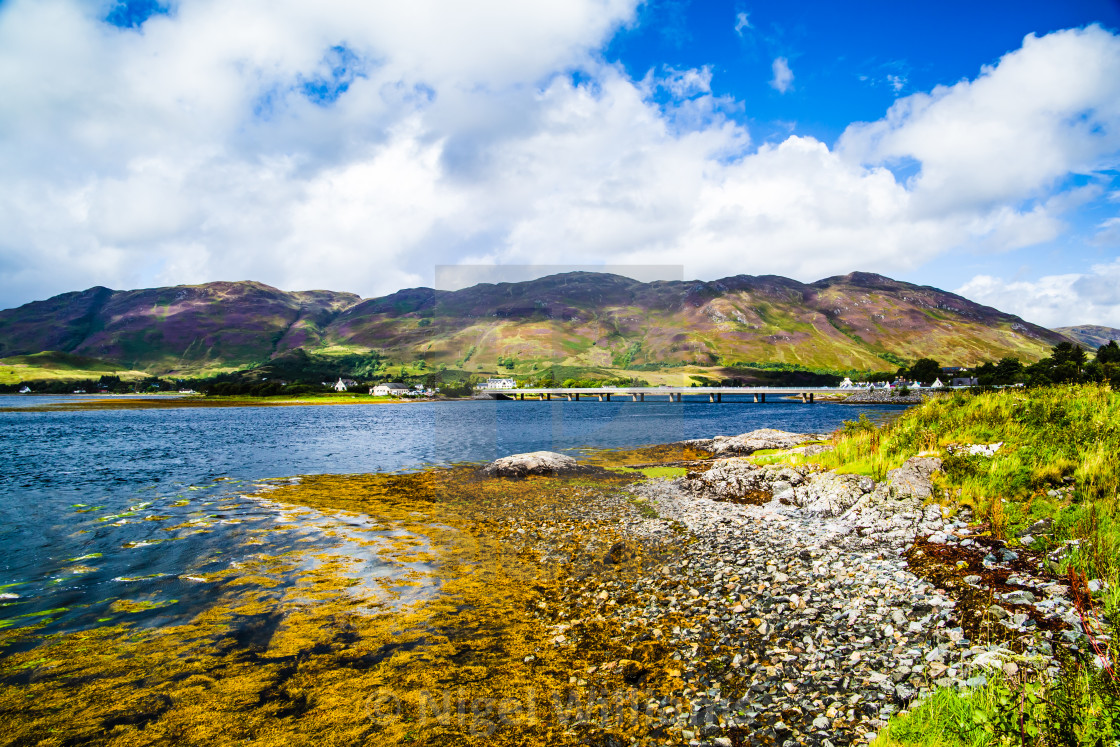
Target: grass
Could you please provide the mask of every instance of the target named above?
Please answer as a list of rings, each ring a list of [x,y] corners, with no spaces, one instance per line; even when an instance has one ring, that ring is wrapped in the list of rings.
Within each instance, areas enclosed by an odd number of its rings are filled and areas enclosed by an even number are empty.
[[[930,400],[881,429],[865,419],[850,421],[832,437],[833,450],[806,459],[827,468],[868,475],[880,481],[911,457],[926,453],[944,460],[935,482],[935,501],[970,510],[992,535],[1015,542],[1028,526],[1043,518],[1052,522],[1049,532],[1033,541],[1035,550],[1049,550],[1069,540],[1081,541],[1055,570],[1107,581],[1110,590],[1101,598],[1100,610],[1110,632],[1103,644],[1113,662],[1120,658],[1120,469],[1114,456],[1120,452],[1120,393],[1098,384],[966,393]],[[909,713],[894,717],[875,743],[879,747],[909,746],[1040,745],[1116,745],[1120,728],[1120,680],[1110,669],[1097,667],[1084,651],[1077,654],[1058,648],[1063,674],[1054,682],[1025,668],[1015,677],[991,674],[987,685],[970,691],[940,690]],[[1003,443],[992,457],[964,455],[954,446]],[[781,454],[760,459],[782,461]]]
[[[105,375],[118,375],[123,380],[137,380],[146,378],[148,374],[118,366],[93,358],[52,351],[34,354],[17,356],[0,359],[0,384],[17,384],[25,381],[96,380]]]

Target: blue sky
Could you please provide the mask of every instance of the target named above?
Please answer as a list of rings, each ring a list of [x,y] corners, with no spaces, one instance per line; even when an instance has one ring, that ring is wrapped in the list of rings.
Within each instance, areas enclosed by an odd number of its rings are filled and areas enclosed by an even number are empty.
[[[371,296],[435,282],[437,266],[522,266],[606,266],[705,279],[735,274],[781,274],[808,281],[861,269],[952,290],[1043,324],[1120,324],[1120,8],[1117,2],[886,3],[572,0],[376,3],[347,0],[0,0],[0,308],[96,284],[119,288],[253,278],[287,289],[326,287]]]
[[[617,33],[605,50],[607,59],[621,63],[632,77],[641,78],[648,70],[711,68],[711,94],[735,101],[723,113],[748,127],[755,142],[779,142],[792,134],[812,136],[832,145],[852,122],[878,120],[897,98],[976,77],[982,66],[996,64],[1002,55],[1019,47],[1027,34],[1041,35],[1096,23],[1114,31],[1120,29],[1120,1],[1108,0],[1085,2],[883,2],[764,2],[661,0],[643,5],[636,24]],[[1116,204],[1101,200],[1065,217],[1071,227],[1058,238],[1018,251],[1013,257],[962,254],[951,263],[933,263],[914,271],[894,273],[899,279],[951,288],[961,285],[966,274],[1009,274],[1020,281],[1050,274],[1089,271],[1092,265],[1115,261],[1117,246],[1106,247],[1090,242],[1098,224],[1118,214]],[[776,58],[785,58],[794,77],[787,91],[775,89],[772,64]],[[899,167],[896,172],[901,178],[909,172]]]

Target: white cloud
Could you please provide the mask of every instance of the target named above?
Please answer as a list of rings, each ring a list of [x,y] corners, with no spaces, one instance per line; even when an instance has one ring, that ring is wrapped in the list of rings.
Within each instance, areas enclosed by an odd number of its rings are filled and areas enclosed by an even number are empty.
[[[781,93],[786,93],[792,85],[794,77],[793,73],[789,66],[787,58],[783,57],[779,57],[773,60],[772,67],[773,77],[770,82],[770,86]]]
[[[713,68],[669,69],[637,81],[598,54],[615,29],[634,21],[635,0],[557,0],[526,5],[515,0],[485,0],[460,7],[430,0],[393,4],[340,0],[308,6],[295,0],[180,0],[173,15],[151,17],[139,31],[110,28],[79,0],[13,0],[0,8],[0,255],[0,306],[96,284],[124,287],[249,277],[290,289],[325,287],[374,295],[430,282],[434,266],[464,262],[683,265],[689,278],[775,272],[809,280],[854,269],[909,270],[951,250],[1005,251],[1060,235],[1077,199],[1109,200],[1100,190],[1071,193],[1054,185],[1064,175],[1120,163],[1107,149],[1120,128],[1115,85],[1104,73],[1120,52],[1120,40],[1098,28],[1033,39],[972,82],[900,99],[881,122],[852,127],[836,149],[807,136],[754,147],[747,129],[726,116],[741,103],[712,95]],[[920,175],[904,183],[886,168],[905,158],[921,164]],[[788,91],[793,74],[779,57],[774,78]]]
[[[922,169],[910,185],[922,208],[931,212],[1012,203],[1045,195],[1070,173],[1090,173],[1117,163],[1120,139],[1120,44],[1115,36],[1097,26],[1038,37],[1027,35],[1022,48],[1004,56],[996,66],[986,67],[978,78],[899,99],[879,122],[851,126],[841,139],[839,147],[846,155],[872,165],[903,157],[920,161]]]
[[[1071,326],[1082,324],[1098,324],[1106,326],[1120,327],[1120,257],[1110,263],[1092,266],[1090,273],[1074,273],[1045,276],[1035,281],[1009,281],[986,275],[976,276],[955,292],[971,299],[1018,315],[1029,321],[1048,327]]]
[[[698,69],[679,70],[671,68],[666,68],[666,74],[659,84],[677,98],[689,98],[700,95],[711,93],[712,70],[708,65]]]
[[[736,15],[736,22],[734,28],[735,31],[738,35],[743,36],[744,32],[753,28],[749,20],[749,14],[746,12],[738,12]]]

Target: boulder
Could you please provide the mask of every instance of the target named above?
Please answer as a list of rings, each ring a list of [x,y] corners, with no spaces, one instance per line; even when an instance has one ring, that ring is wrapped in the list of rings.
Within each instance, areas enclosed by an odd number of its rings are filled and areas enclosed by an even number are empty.
[[[760,467],[742,458],[729,458],[714,461],[709,469],[703,472],[691,473],[677,482],[681,489],[698,497],[741,503],[754,504],[767,503],[779,492],[788,498],[792,496],[791,490],[792,486],[801,484],[805,479],[804,475],[812,469],[806,466],[792,467],[784,465],[769,465]]]
[[[800,487],[795,490],[795,503],[810,513],[828,516],[839,516],[852,506],[862,497],[874,489],[876,483],[869,477],[851,474],[839,474],[830,472],[813,475]]]
[[[932,482],[932,474],[941,469],[942,459],[934,457],[912,457],[902,466],[887,473],[887,481],[894,496],[901,498],[909,497],[925,499],[931,496],[933,491]]]
[[[681,443],[707,451],[717,456],[729,455],[749,455],[757,451],[767,449],[786,449],[795,447],[806,441],[822,439],[826,437],[816,434],[801,434],[772,429],[761,429],[736,436],[719,436],[709,439],[693,439]]]
[[[517,454],[497,459],[480,470],[483,475],[491,477],[513,477],[520,478],[532,475],[558,475],[588,472],[592,470],[579,464],[575,459],[559,453],[546,451]]]

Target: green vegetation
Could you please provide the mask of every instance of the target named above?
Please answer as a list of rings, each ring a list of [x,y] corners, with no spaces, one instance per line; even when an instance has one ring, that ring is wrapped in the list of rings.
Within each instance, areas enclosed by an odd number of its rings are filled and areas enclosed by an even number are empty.
[[[847,422],[833,437],[834,450],[808,459],[828,468],[871,475],[878,479],[919,452],[941,455],[944,464],[935,484],[937,501],[968,510],[994,536],[1014,541],[1031,525],[1044,518],[1051,523],[1048,532],[1033,539],[1032,549],[1048,551],[1070,540],[1080,540],[1053,571],[1069,575],[1077,585],[1085,578],[1103,578],[1111,591],[1104,597],[1102,613],[1110,631],[1099,640],[1111,662],[1120,656],[1120,476],[1114,456],[1120,452],[1120,393],[1105,385],[1089,383],[966,393],[930,400],[881,429],[865,418]],[[988,686],[967,692],[941,691],[909,714],[894,719],[879,740],[878,745],[1111,745],[1120,725],[1120,683],[1112,669],[1097,667],[1090,652],[1059,651],[1063,675],[1054,683],[1022,661],[1016,677],[990,672]],[[962,454],[956,445],[1003,443],[992,457]]]

